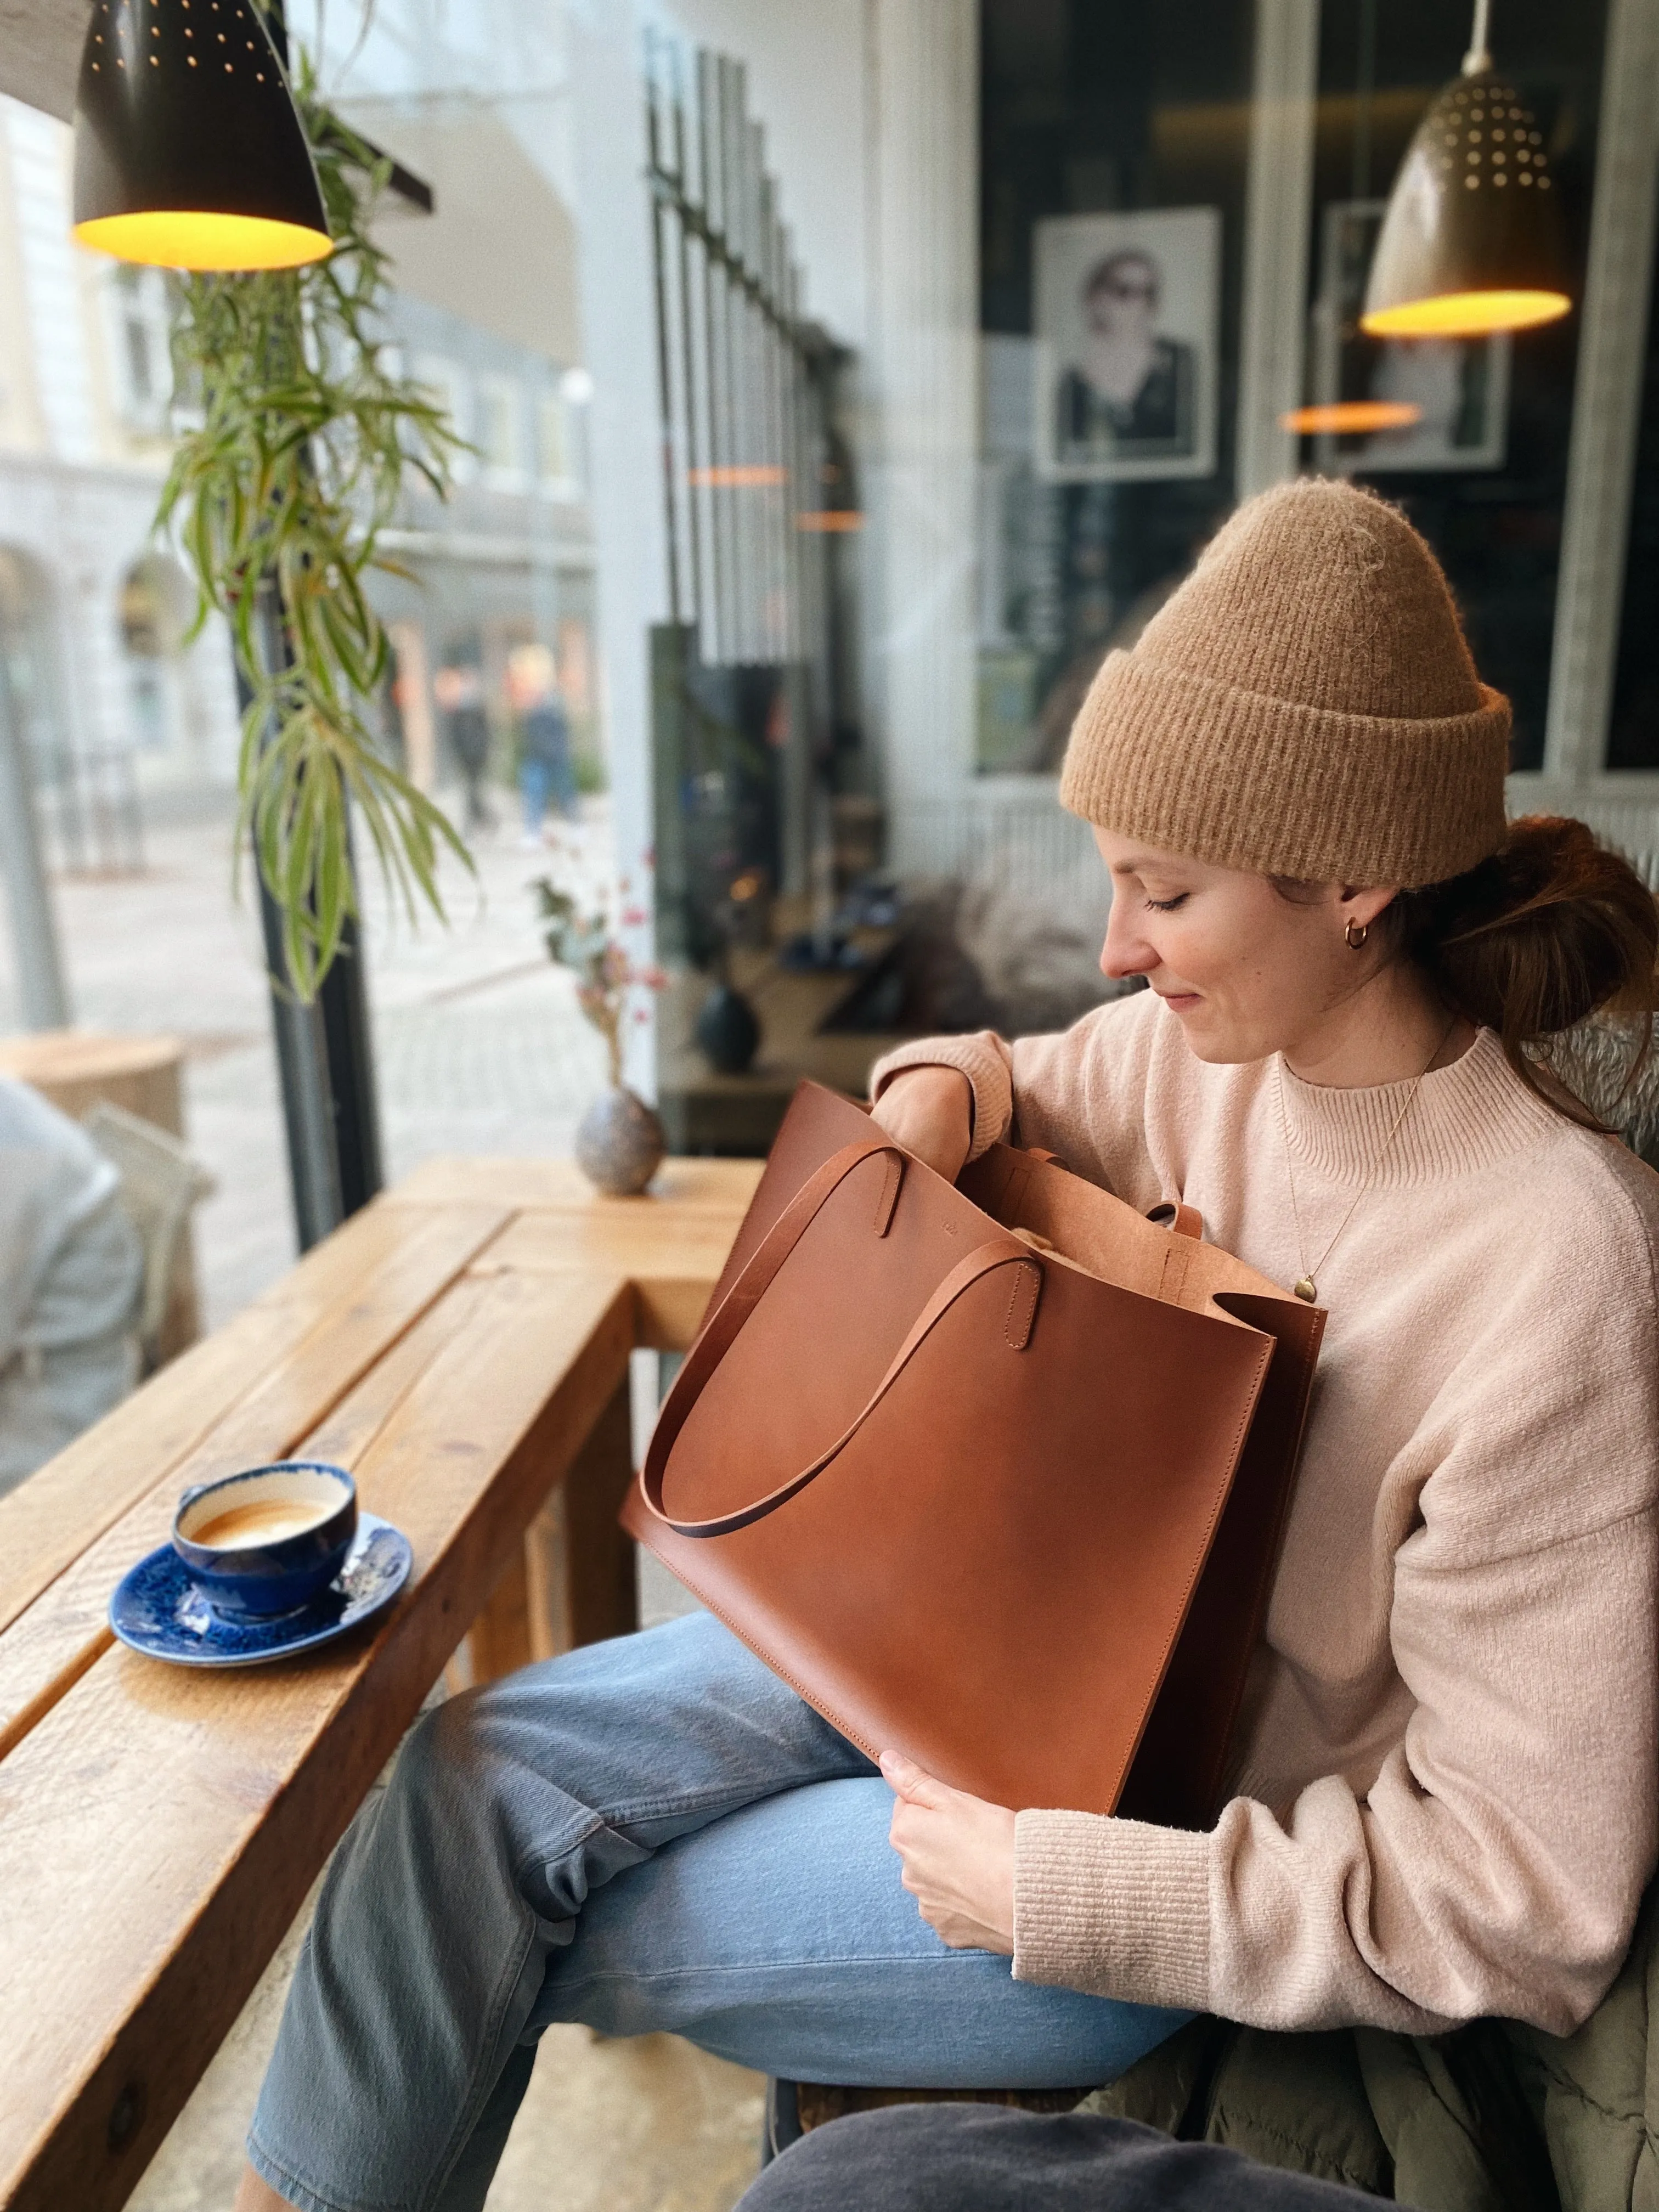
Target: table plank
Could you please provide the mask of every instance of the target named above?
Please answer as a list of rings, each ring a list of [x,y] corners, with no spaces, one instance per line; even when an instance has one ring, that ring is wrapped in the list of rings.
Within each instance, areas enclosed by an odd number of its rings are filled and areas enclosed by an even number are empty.
[[[638,1197],[617,1199],[598,1194],[572,1159],[478,1158],[445,1156],[426,1161],[376,1203],[385,1208],[462,1203],[495,1204],[516,1211],[550,1208],[588,1218],[635,1217],[639,1222],[654,1218],[659,1227],[696,1211],[732,1217],[733,1232],[752,1196],[764,1164],[759,1160],[678,1158],[665,1159],[647,1192]]]
[[[71,1119],[82,1120],[101,1098],[182,1137],[185,1133],[181,1108],[180,1072],[184,1055],[182,1039],[171,1036],[140,1036],[105,1035],[77,1030],[57,1030],[0,1038],[0,1073],[33,1086]]]
[[[526,1210],[515,1219],[474,1263],[475,1272],[522,1271],[560,1273],[591,1267],[626,1274],[633,1281],[639,1304],[638,1344],[647,1348],[684,1351],[695,1337],[713,1287],[720,1273],[747,1206],[669,1215],[591,1208],[568,1214],[550,1209]]]
[[[625,1280],[500,1274],[457,1286],[466,1318],[398,1401],[356,1463],[363,1502],[406,1529],[416,1549],[416,1577],[373,1639],[281,1668],[216,1676],[161,1667],[118,1647],[105,1652],[0,1764],[0,1894],[31,1905],[0,1918],[0,2199],[14,2212],[100,2212],[122,2204],[264,1965],[319,1867],[548,1491],[576,1456],[625,1375],[635,1310]]]

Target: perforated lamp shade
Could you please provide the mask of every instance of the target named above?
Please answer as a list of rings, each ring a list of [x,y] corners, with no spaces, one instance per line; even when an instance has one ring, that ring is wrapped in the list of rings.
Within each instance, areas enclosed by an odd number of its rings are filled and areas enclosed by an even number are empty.
[[[1562,285],[1563,230],[1540,134],[1513,86],[1487,70],[1462,76],[1437,96],[1415,133],[1393,188],[1372,261],[1360,325],[1370,336],[1399,337],[1473,336],[1540,325],[1568,313],[1572,302]]]
[[[80,242],[125,260],[191,270],[245,270],[293,267],[323,258],[332,250],[318,181],[298,114],[268,33],[251,0],[96,0],[82,56],[75,118],[74,234]]]

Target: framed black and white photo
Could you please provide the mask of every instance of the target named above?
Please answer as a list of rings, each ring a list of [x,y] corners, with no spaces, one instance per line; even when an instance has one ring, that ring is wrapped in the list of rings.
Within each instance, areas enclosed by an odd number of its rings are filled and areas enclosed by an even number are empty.
[[[1324,210],[1321,240],[1320,290],[1314,311],[1310,404],[1291,419],[1313,441],[1313,465],[1325,474],[1468,471],[1501,468],[1506,457],[1511,338],[1504,332],[1484,337],[1390,340],[1370,338],[1358,326],[1366,280],[1386,201],[1367,199],[1332,203]]]
[[[1215,469],[1221,216],[1216,209],[1192,208],[1054,217],[1035,225],[1035,448],[1040,473],[1052,482],[1109,482],[1206,477]]]

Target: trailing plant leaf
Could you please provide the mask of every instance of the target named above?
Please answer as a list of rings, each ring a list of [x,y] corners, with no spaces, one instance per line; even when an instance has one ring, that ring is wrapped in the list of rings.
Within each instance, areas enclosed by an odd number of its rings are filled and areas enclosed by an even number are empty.
[[[411,475],[445,497],[459,441],[430,393],[387,368],[380,322],[388,292],[387,260],[368,228],[391,169],[320,100],[310,58],[300,51],[293,90],[316,163],[335,252],[300,270],[180,276],[173,340],[175,387],[201,419],[179,439],[161,498],[157,524],[176,527],[198,585],[198,631],[213,607],[226,615],[249,696],[240,748],[238,853],[251,836],[261,875],[282,910],[288,975],[301,999],[313,998],[358,902],[349,836],[349,808],[356,807],[393,899],[414,921],[423,906],[444,918],[436,872],[441,847],[473,865],[449,818],[385,757],[364,709],[390,666],[390,643],[362,586],[370,568],[404,574],[377,546]]]

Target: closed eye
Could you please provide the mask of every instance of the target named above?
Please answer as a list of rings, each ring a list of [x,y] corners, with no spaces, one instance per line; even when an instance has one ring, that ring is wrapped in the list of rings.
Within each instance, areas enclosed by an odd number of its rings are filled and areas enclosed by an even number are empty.
[[[1146,899],[1146,903],[1149,909],[1162,912],[1174,912],[1184,904],[1189,894],[1182,893],[1166,900]]]

